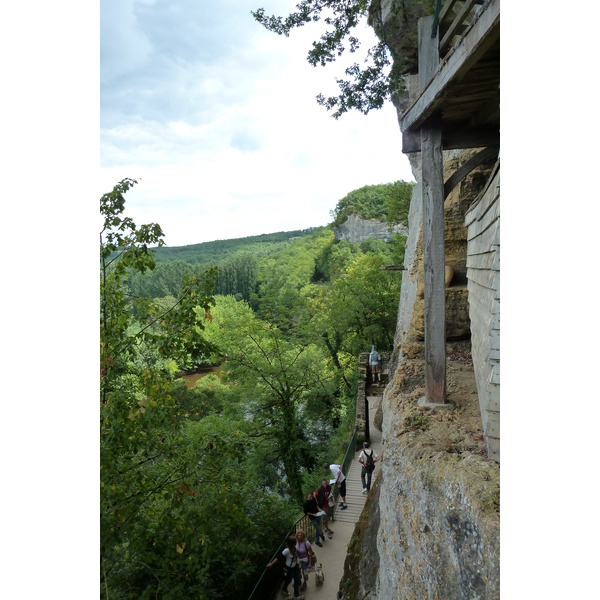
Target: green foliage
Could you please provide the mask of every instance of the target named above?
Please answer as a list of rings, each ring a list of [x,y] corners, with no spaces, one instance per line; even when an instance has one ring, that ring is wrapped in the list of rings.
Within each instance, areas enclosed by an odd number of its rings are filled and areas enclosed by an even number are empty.
[[[100,202],[105,223],[101,238],[101,441],[100,445],[101,581],[104,594],[114,599],[190,597],[224,599],[247,597],[275,546],[297,516],[307,490],[321,482],[323,460],[343,457],[353,427],[358,376],[356,356],[374,341],[382,350],[392,346],[400,282],[399,274],[379,269],[403,255],[405,239],[368,240],[360,244],[336,242],[331,228],[320,228],[260,254],[244,251],[229,254],[219,263],[221,280],[213,268],[180,260],[156,264],[154,254],[161,249],[162,233],[157,225],[138,227],[124,215],[124,194],[135,180],[124,180]],[[221,364],[217,371],[200,379],[190,391],[183,380],[173,380],[174,371],[196,364]],[[216,284],[232,293],[213,296]],[[128,293],[127,281],[137,297]]]
[[[333,239],[334,235],[331,229],[321,228],[308,237],[297,240],[289,246],[260,260],[259,264],[258,285],[258,293],[252,297],[258,307],[259,316],[287,330],[302,312],[306,290],[314,277],[318,257]]]
[[[157,262],[155,269],[150,273],[130,272],[129,282],[129,286],[132,296],[139,298],[143,297],[148,298],[159,298],[169,296],[177,297],[181,290],[182,281],[184,277],[189,274],[200,274],[200,270],[181,260],[175,260],[168,262]]]
[[[257,292],[258,284],[258,259],[256,255],[246,251],[243,251],[233,255],[228,259],[218,264],[218,274],[215,289],[216,293],[222,295],[238,295],[239,299],[243,299],[249,301],[252,295]]]
[[[366,18],[370,2],[366,0],[350,0],[343,2],[332,2],[328,0],[303,0],[296,6],[297,10],[286,17],[266,16],[263,8],[252,12],[255,19],[269,30],[281,35],[289,36],[291,29],[322,20],[330,27],[313,46],[308,53],[307,61],[314,66],[319,65],[323,66],[334,61],[347,51],[353,53],[360,47],[360,41],[353,33],[357,25]],[[389,76],[386,72],[390,64],[390,55],[385,43],[379,42],[367,52],[366,69],[355,63],[344,72],[351,80],[337,80],[340,90],[340,96],[326,98],[320,93],[317,98],[318,103],[329,110],[336,108],[333,117],[337,118],[352,108],[366,114],[371,110],[380,108],[389,96]]]
[[[301,505],[305,498],[302,486],[302,471],[306,464],[311,462],[307,432],[311,427],[311,421],[326,416],[326,407],[319,403],[319,395],[326,397],[332,394],[331,384],[323,367],[324,355],[315,344],[301,343],[287,337],[277,326],[257,317],[245,302],[238,302],[229,297],[218,303],[212,323],[207,328],[207,333],[227,355],[227,368],[239,394],[245,398],[246,411],[250,414],[255,435],[268,442],[264,459],[267,464],[281,463],[285,474],[286,491]],[[313,434],[318,435],[317,427],[313,427]]]
[[[136,182],[126,179],[100,200],[104,224],[101,236],[101,394],[100,417],[100,526],[101,582],[103,595],[114,599],[137,598],[237,598],[249,595],[256,571],[263,566],[274,540],[296,514],[288,499],[266,487],[260,476],[247,480],[248,471],[257,471],[252,461],[262,446],[255,441],[243,411],[236,410],[237,400],[232,389],[214,380],[206,380],[188,397],[177,383],[168,382],[174,360],[183,365],[210,351],[212,345],[203,338],[203,328],[213,302],[210,292],[214,272],[185,276],[178,297],[156,302],[139,303],[136,319],[123,288],[128,268],[143,273],[155,267],[149,243],[163,243],[159,226],[137,226],[124,216],[124,193]]]
[[[400,285],[400,280],[396,272],[381,270],[381,265],[390,264],[390,255],[382,252],[364,254],[361,252],[348,262],[343,271],[327,286],[321,287],[311,299],[308,311],[311,325],[319,333],[327,347],[334,362],[344,372],[343,365],[353,360],[360,352],[367,351],[374,342],[378,348],[391,348],[394,336]]]
[[[429,426],[429,420],[428,416],[422,413],[418,412],[414,412],[404,418],[404,426],[414,430],[426,431]]]
[[[219,240],[177,247],[164,246],[156,250],[155,257],[157,264],[164,262],[180,260],[192,265],[206,267],[218,264],[241,252],[251,253],[255,256],[260,257],[285,247],[294,240],[311,234],[316,228],[308,228],[306,229],[244,237],[227,240]]]
[[[170,388],[170,394],[180,410],[182,417],[194,421],[202,419],[210,414],[222,414],[225,407],[235,403],[236,399],[231,387],[222,383],[219,377],[214,374],[209,374],[197,381],[193,388],[188,390],[186,381],[179,379],[172,382]]]
[[[414,72],[415,65],[406,65],[403,57],[393,50],[399,46],[398,29],[409,41],[401,40],[404,46],[416,45],[416,24],[418,17],[433,13],[435,0],[415,0],[386,3],[387,23],[383,23],[381,0],[303,0],[296,5],[297,10],[286,17],[267,16],[262,8],[252,12],[254,18],[266,28],[280,35],[289,36],[292,29],[322,20],[329,28],[318,41],[314,41],[307,57],[308,62],[313,66],[330,64],[347,51],[353,54],[360,46],[360,41],[355,35],[357,25],[365,18],[381,40],[368,50],[363,66],[355,63],[345,69],[346,79],[336,79],[340,92],[338,96],[325,97],[321,93],[317,97],[317,103],[329,110],[335,109],[332,116],[336,119],[353,108],[366,115],[371,110],[381,108],[387,99],[396,98],[405,91],[403,76],[405,72]],[[388,43],[388,33],[391,27],[396,34],[395,43]],[[408,22],[414,31],[404,31]]]

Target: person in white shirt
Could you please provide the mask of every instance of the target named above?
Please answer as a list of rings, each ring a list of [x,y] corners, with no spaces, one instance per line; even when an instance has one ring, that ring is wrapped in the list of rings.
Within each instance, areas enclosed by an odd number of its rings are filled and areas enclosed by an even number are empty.
[[[302,576],[300,568],[300,562],[296,548],[296,537],[292,535],[287,537],[287,547],[283,549],[281,553],[284,560],[284,581],[282,591],[284,596],[289,597],[288,587],[289,583],[293,581],[294,593],[295,600],[304,600],[304,596],[299,593],[302,580]],[[270,568],[279,561],[277,556],[272,561],[267,564],[267,568]]]
[[[363,448],[359,456],[358,461],[362,465],[361,474],[361,478],[363,489],[363,494],[367,494],[371,487],[372,474],[375,467],[375,463],[380,459],[374,451],[375,450],[368,450],[369,444],[365,441],[363,444]]]
[[[337,484],[340,491],[340,495],[342,502],[340,506],[340,510],[344,510],[347,509],[346,498],[346,477],[342,470],[341,465],[325,463],[324,462],[323,467],[326,470],[330,470],[333,476],[334,480],[334,484]]]

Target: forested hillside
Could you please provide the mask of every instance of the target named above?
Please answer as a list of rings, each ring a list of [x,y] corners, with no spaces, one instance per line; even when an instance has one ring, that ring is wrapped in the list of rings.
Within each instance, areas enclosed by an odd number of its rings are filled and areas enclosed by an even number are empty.
[[[184,246],[174,247],[163,246],[156,249],[155,260],[157,264],[166,261],[180,260],[193,264],[209,264],[221,261],[233,254],[245,251],[258,256],[282,246],[291,240],[311,234],[314,228],[307,229],[259,235],[233,239],[219,240]]]
[[[113,599],[190,597],[235,599],[247,597],[274,548],[299,514],[307,491],[320,483],[322,461],[340,461],[351,435],[354,419],[358,354],[375,343],[381,351],[392,348],[400,284],[397,272],[382,270],[381,266],[402,263],[405,239],[367,240],[359,245],[337,240],[329,226],[254,245],[229,240],[229,250],[204,262],[178,259],[157,262],[155,257],[164,249],[159,225],[138,226],[125,216],[125,194],[137,181],[124,179],[100,200],[104,226],[101,236],[101,562],[102,595]],[[213,364],[214,370],[189,389],[179,374]]]

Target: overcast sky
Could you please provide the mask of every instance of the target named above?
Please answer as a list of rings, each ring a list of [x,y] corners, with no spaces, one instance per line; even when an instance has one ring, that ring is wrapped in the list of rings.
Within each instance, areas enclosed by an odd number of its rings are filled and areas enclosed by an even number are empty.
[[[343,62],[326,67],[311,67],[305,59],[312,40],[318,38],[320,25],[303,27],[286,38],[266,30],[253,19],[250,11],[264,6],[267,14],[288,15],[296,3],[278,0],[101,0],[101,131],[100,144],[102,194],[124,177],[140,178],[139,184],[127,194],[126,212],[136,223],[159,222],[168,245],[173,246],[326,225],[338,200],[352,190],[367,185],[413,179],[408,161],[401,151],[401,139],[396,112],[391,104],[366,116],[354,111],[336,120],[314,100],[319,92],[332,96],[338,92],[335,76],[342,77],[344,66],[363,58],[352,54]],[[373,33],[366,25],[361,30],[364,51],[377,41]]]

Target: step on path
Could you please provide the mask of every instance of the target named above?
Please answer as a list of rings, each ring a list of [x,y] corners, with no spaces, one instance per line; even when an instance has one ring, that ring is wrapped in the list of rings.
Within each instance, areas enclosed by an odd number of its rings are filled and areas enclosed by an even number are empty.
[[[357,462],[361,448],[359,448],[348,472],[346,486],[346,500],[348,507],[345,511],[339,510],[339,503],[335,513],[335,520],[330,522],[330,526],[334,533],[333,537],[323,542],[323,547],[314,546],[317,562],[323,565],[324,582],[322,586],[316,586],[314,573],[310,573],[307,589],[301,592],[307,600],[337,600],[337,595],[342,577],[348,546],[358,520],[366,502],[368,494],[362,494],[361,471],[361,464]],[[373,427],[373,419],[382,397],[369,395],[369,426],[371,442],[370,448],[381,458],[382,452],[382,433]],[[372,486],[380,470],[381,462],[377,462],[372,481]],[[285,598],[279,593],[279,598]],[[292,592],[293,586],[288,588]]]

